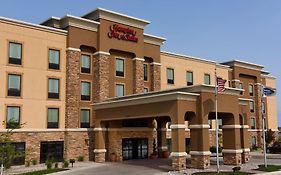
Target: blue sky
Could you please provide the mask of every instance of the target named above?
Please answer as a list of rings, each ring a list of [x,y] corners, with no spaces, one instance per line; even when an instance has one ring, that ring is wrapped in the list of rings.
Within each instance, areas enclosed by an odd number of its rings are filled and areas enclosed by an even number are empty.
[[[281,75],[280,65],[281,51],[281,1],[277,0],[238,0],[232,1],[218,0],[214,1],[200,0],[174,0],[172,1],[156,0],[81,0],[77,1],[65,0],[11,0],[0,2],[0,16],[22,20],[34,23],[39,23],[51,16],[56,16],[60,17],[69,14],[80,16],[98,7],[104,8],[151,21],[151,24],[146,27],[145,32],[167,38],[167,42],[163,45],[162,50],[164,50],[214,60],[219,62],[234,59],[238,59],[264,65],[266,70],[270,71],[273,75],[277,77],[277,88],[280,89],[281,85],[280,79]],[[279,116],[279,126],[281,126],[281,92],[277,96],[277,108]]]

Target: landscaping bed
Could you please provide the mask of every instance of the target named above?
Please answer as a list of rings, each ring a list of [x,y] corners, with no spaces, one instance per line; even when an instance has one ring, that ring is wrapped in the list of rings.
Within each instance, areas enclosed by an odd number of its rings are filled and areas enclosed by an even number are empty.
[[[19,174],[22,175],[41,175],[53,173],[63,171],[65,171],[69,169],[58,168],[56,169],[48,169],[36,171]]]
[[[281,170],[281,165],[267,165],[267,167],[266,167],[263,165],[259,165],[259,168],[255,170],[261,171],[268,172],[278,171]]]

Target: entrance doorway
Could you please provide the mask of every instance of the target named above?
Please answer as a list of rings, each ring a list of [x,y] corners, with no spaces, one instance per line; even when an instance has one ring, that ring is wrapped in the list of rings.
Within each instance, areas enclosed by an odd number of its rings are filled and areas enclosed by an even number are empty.
[[[139,159],[143,159],[148,158],[148,139],[146,138],[125,138],[127,139],[122,139],[122,150],[123,160]]]

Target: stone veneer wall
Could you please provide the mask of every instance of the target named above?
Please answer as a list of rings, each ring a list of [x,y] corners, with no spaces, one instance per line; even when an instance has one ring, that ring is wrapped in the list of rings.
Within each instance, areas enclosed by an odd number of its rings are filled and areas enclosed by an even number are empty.
[[[118,161],[122,161],[122,139],[125,138],[148,138],[148,156],[152,153],[153,149],[153,138],[155,130],[154,132],[151,128],[151,131],[110,131],[109,129],[108,134],[108,150],[107,152],[108,156],[112,153],[116,153],[117,155],[117,159]]]
[[[155,64],[156,63],[151,63],[151,73],[152,71],[151,78],[151,91],[160,91],[161,89],[161,65]]]
[[[138,59],[140,58],[135,58],[133,61],[133,93],[143,93],[144,91],[144,74],[143,61],[141,60]]]

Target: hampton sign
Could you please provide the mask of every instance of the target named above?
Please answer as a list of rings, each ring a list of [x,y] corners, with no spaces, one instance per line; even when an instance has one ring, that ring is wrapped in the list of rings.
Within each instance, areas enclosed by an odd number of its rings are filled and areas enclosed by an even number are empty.
[[[138,42],[138,38],[136,36],[136,31],[132,29],[115,24],[114,24],[110,26],[110,31],[108,33],[108,37],[111,38],[115,38],[119,40],[129,41],[134,42]]]

